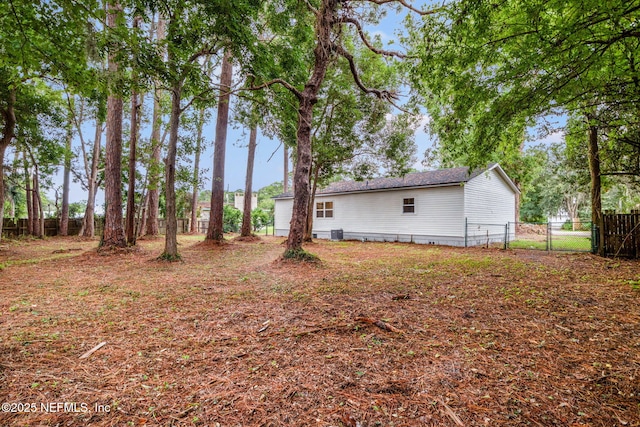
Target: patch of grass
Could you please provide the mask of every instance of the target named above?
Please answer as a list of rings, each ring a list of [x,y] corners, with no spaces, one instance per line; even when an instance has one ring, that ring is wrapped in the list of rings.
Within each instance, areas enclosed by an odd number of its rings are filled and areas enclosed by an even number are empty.
[[[551,240],[551,250],[556,251],[584,251],[586,252],[591,251],[591,239],[587,237],[575,236],[553,236]],[[523,240],[509,241],[509,248],[520,249],[524,249],[547,250],[547,241]]]
[[[164,253],[162,253],[157,259],[160,261],[172,262],[176,262],[183,261],[183,260],[180,254],[175,254],[175,255]]]
[[[306,251],[303,249],[295,249],[293,250],[286,250],[282,256],[283,259],[288,260],[300,262],[319,263],[320,261],[319,257]]]
[[[463,255],[463,256],[452,257],[444,261],[440,264],[463,268],[475,272],[479,270],[491,268],[495,263],[494,259],[488,256],[481,258],[472,257]]]
[[[547,250],[547,245],[546,241],[522,240],[517,240],[509,242],[509,248],[516,249],[530,249],[543,250]]]

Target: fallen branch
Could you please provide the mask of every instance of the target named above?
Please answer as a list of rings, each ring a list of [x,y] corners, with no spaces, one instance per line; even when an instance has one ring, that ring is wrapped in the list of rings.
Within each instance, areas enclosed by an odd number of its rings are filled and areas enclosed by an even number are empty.
[[[453,420],[456,425],[460,426],[464,426],[464,424],[462,421],[454,411],[441,399],[438,399],[439,403],[444,406],[445,410],[445,413]]]
[[[354,320],[374,325],[386,331],[387,331],[398,333],[403,334],[405,333],[401,330],[381,320],[377,320],[369,318],[363,317],[359,317]]]
[[[93,353],[101,348],[107,344],[107,342],[101,342],[101,343],[97,345],[80,356],[79,359],[83,359],[87,358],[93,354]]]
[[[557,324],[554,325],[559,329],[569,333],[574,332],[570,329]]]
[[[323,327],[321,327],[300,332],[295,334],[295,336],[299,336],[306,335],[327,330],[342,328],[350,326],[349,324],[341,323],[343,324],[339,324]]]
[[[55,250],[51,253],[55,254],[62,253],[66,253],[74,251],[80,251],[83,249],[81,248],[69,248],[67,249],[61,249]]]

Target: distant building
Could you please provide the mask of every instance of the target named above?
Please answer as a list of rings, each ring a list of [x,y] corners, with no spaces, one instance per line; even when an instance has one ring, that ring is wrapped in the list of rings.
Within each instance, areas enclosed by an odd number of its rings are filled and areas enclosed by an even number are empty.
[[[241,211],[245,210],[244,209],[244,193],[235,193],[234,198],[234,202],[233,206]],[[251,209],[252,211],[257,208],[258,204],[257,195],[257,193],[252,193],[251,204]]]
[[[233,201],[229,200],[232,197],[225,197],[225,205],[230,205],[241,211],[245,210],[244,209],[244,194],[239,192],[234,194]],[[210,216],[211,205],[210,202],[198,202],[197,207],[198,211],[197,215],[200,220],[208,220]],[[251,210],[257,209],[258,204],[257,193],[253,193],[251,203]],[[225,196],[227,196],[228,192]]]

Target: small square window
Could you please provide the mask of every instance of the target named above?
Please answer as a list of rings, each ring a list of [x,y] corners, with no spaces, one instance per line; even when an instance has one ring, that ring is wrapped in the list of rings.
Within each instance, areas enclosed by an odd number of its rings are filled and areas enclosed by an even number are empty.
[[[319,218],[333,218],[333,202],[320,202],[316,203],[316,217]]]
[[[403,213],[415,213],[415,199],[413,198],[404,198],[403,201]]]

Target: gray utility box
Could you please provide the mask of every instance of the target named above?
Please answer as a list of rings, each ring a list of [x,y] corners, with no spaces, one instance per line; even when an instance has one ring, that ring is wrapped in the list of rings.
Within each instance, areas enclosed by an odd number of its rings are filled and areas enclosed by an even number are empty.
[[[331,230],[331,240],[343,240],[343,229],[337,229],[335,230]]]

